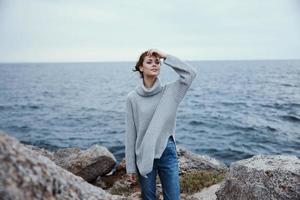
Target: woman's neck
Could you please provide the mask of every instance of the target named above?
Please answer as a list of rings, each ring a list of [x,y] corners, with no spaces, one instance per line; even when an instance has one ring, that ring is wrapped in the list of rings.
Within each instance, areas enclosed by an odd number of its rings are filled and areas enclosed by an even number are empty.
[[[146,75],[143,79],[144,86],[147,88],[151,88],[153,85],[157,77],[156,76],[152,77],[146,77]]]

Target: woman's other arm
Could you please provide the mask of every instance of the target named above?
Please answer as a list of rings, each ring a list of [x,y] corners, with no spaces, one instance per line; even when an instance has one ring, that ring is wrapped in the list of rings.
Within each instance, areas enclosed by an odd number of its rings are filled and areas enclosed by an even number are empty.
[[[165,53],[155,49],[152,49],[148,51],[151,56],[154,52],[164,59],[164,63],[169,66],[179,75],[179,79],[169,84],[170,87],[173,87],[176,92],[177,93],[175,97],[178,102],[181,102],[190,86],[197,75],[197,73],[195,69],[187,63],[172,55],[168,54]]]
[[[126,173],[137,173],[136,165],[135,152],[136,131],[135,122],[134,124],[133,115],[133,111],[131,102],[129,96],[127,96],[126,103],[126,119],[125,138],[125,153],[126,169]]]

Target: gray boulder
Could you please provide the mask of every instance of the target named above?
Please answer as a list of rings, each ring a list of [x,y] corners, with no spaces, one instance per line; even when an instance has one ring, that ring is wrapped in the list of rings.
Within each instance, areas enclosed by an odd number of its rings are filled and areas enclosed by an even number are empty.
[[[93,146],[86,150],[81,150],[78,148],[69,148],[61,149],[55,152],[53,156],[53,159],[56,164],[81,177],[89,182],[96,180],[98,176],[103,176],[108,173],[113,169],[116,164],[116,160],[113,154],[105,147],[97,145],[93,145]]]
[[[225,170],[225,172],[228,168],[224,163],[206,155],[202,155],[196,154],[188,150],[182,146],[180,145],[176,145],[179,162],[180,174],[188,172],[195,170]]]
[[[123,197],[109,194],[100,188],[93,186],[82,179],[56,165],[54,162],[38,153],[27,148],[22,144],[21,144],[14,138],[10,137],[6,134],[0,133],[0,198],[6,200],[12,200],[43,199],[47,200],[58,199],[65,200],[72,199],[89,199],[94,200],[103,199],[107,200],[112,199],[124,199]]]
[[[239,161],[231,164],[229,173],[225,181],[216,193],[218,200],[262,200],[260,199],[269,200],[293,200],[300,199],[300,160],[296,156],[280,155],[258,155],[251,158]]]

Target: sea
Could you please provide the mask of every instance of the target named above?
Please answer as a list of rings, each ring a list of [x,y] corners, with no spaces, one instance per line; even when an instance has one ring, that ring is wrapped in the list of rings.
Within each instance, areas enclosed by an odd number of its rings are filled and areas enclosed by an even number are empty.
[[[176,143],[195,153],[207,155],[222,161],[227,165],[239,160],[248,158],[258,154],[273,155],[279,154],[300,156],[300,60],[244,60],[222,61],[186,61],[197,70],[197,76],[177,110],[176,131]],[[15,137],[23,143],[34,145],[53,151],[68,147],[78,147],[85,150],[95,144],[107,147],[114,155],[119,163],[124,158],[125,110],[126,95],[135,88],[139,80],[139,73],[131,71],[134,67],[134,62],[72,62],[68,63],[0,63],[0,130]],[[162,63],[160,77],[162,84],[174,81],[179,78],[178,74],[169,66]]]

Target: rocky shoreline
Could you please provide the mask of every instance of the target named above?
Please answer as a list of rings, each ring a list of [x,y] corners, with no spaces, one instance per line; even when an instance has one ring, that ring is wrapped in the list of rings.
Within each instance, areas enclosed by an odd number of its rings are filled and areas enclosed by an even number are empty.
[[[95,145],[84,151],[78,148],[67,148],[52,152],[34,146],[22,144],[14,138],[4,133],[0,133],[0,195],[1,199],[90,199],[140,199],[140,189],[138,184],[131,184],[127,178],[124,158],[118,165],[114,156],[106,147]],[[232,163],[229,168],[223,163],[209,156],[194,154],[181,146],[177,145],[177,153],[179,161],[181,193],[181,199],[186,200],[213,199],[223,200],[232,199],[248,200],[257,199],[300,199],[300,161],[296,156],[272,155],[258,155],[251,158]],[[157,179],[158,198],[163,200],[159,175]]]

